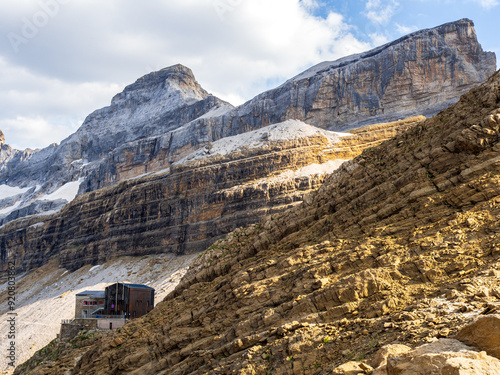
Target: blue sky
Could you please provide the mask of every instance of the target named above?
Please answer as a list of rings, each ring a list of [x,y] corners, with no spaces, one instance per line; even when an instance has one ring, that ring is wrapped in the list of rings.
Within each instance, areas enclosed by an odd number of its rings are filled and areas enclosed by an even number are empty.
[[[54,142],[59,142],[78,128],[89,113],[109,104],[113,96],[138,78],[152,71],[180,63],[192,69],[198,81],[207,91],[237,105],[268,89],[272,88],[317,63],[364,51],[395,39],[415,30],[433,27],[463,18],[472,18],[480,42],[485,50],[500,53],[497,26],[500,0],[338,0],[152,0],[139,2],[135,0],[17,0],[0,2],[0,129],[4,132],[7,142],[17,149],[45,147]]]
[[[395,39],[408,32],[426,28],[431,28],[441,24],[464,18],[468,18],[474,21],[478,38],[485,49],[500,53],[500,42],[497,34],[493,28],[500,14],[499,1],[495,0],[415,0],[381,1],[373,0],[369,1],[357,0],[350,1],[344,0],[335,1],[327,0],[319,0],[317,1],[305,1],[306,4],[314,4],[313,13],[319,17],[327,17],[329,12],[338,12],[344,16],[346,23],[354,26],[353,33],[357,38],[366,41],[370,41],[370,35],[377,35],[390,41]]]

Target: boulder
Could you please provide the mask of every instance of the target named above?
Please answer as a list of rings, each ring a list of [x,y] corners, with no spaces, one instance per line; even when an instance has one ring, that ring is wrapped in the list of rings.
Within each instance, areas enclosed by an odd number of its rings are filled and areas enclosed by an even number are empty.
[[[357,375],[368,374],[372,373],[373,369],[372,367],[366,364],[358,362],[352,361],[350,362],[344,363],[344,364],[334,369],[332,373],[334,375]]]
[[[465,344],[479,348],[481,350],[485,351],[492,356],[500,359],[500,314],[493,315],[485,316],[479,318],[471,324],[465,327],[457,334],[456,338]]]
[[[459,341],[454,339],[440,339],[428,344],[423,345],[405,354],[390,356],[387,361],[387,375],[445,375],[500,374],[500,361],[493,357],[489,356],[484,352],[478,352]]]
[[[442,375],[489,375],[500,374],[500,368],[499,361],[488,356],[483,352],[481,352],[478,359],[464,358],[454,358],[447,361],[441,372]]]
[[[391,345],[387,345],[381,348],[376,354],[374,358],[370,364],[375,368],[381,367],[387,365],[387,360],[389,356],[396,356],[405,354],[412,350],[411,348],[405,345],[399,344],[393,344]]]

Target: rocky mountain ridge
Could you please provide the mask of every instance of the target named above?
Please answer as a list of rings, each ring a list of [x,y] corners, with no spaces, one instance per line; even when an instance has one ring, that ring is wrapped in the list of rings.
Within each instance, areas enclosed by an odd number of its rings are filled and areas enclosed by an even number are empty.
[[[59,210],[78,193],[94,191],[146,173],[163,170],[203,146],[222,138],[239,134],[291,119],[296,119],[321,128],[338,131],[369,123],[376,123],[423,114],[432,114],[454,102],[470,88],[482,82],[495,71],[495,54],[483,51],[476,37],[472,21],[464,19],[432,29],[416,32],[370,51],[333,62],[323,63],[236,108],[207,93],[196,81],[193,74],[188,68],[178,65],[145,76],[114,97],[110,106],[97,111],[90,115],[79,130],[60,144],[39,151],[27,150],[20,152],[2,143],[0,154],[0,180],[9,186],[26,189],[23,194],[14,196],[0,196],[0,216],[9,220],[24,216]],[[78,181],[79,189],[72,197],[59,198],[48,202],[47,196],[56,192],[64,186]]]
[[[85,176],[97,165],[105,161],[108,154],[124,144],[138,139],[164,134],[193,120],[215,108],[232,106],[210,95],[197,83],[191,70],[181,65],[177,65],[146,75],[127,87],[113,98],[110,106],[96,111],[89,115],[78,130],[58,145],[24,155],[18,151],[13,158],[1,164],[2,179],[7,182],[24,186],[31,182],[56,184],[60,178],[65,182]]]
[[[289,80],[277,89],[261,94],[241,108],[236,109],[241,124],[252,123],[252,113],[261,111],[262,115],[256,118],[266,118],[270,123],[291,116],[316,126],[335,131],[350,129],[371,123],[392,121],[413,115],[430,116],[456,102],[461,95],[485,80],[495,71],[496,58],[493,53],[483,51],[477,40],[473,23],[467,18],[431,29],[421,30],[366,52],[346,57],[333,62],[323,62]]]
[[[127,255],[143,255],[168,252],[178,254],[199,252],[209,246],[219,238],[238,227],[255,223],[269,215],[301,202],[304,195],[318,188],[327,174],[338,168],[343,161],[360,153],[364,147],[372,146],[392,137],[404,128],[423,119],[418,117],[391,124],[380,125],[380,129],[365,132],[363,136],[340,134],[323,130],[292,120],[230,138],[217,141],[168,169],[125,181],[113,186],[79,196],[60,211],[50,215],[22,218],[4,224],[0,229],[0,246],[2,263],[9,259],[15,259],[20,271],[36,269],[57,255],[61,266],[74,270],[86,264],[98,264],[116,257]]]
[[[412,374],[434,359],[428,373],[441,374],[494,373],[498,368],[498,336],[500,318],[492,314],[500,308],[499,278],[500,264],[498,219],[500,215],[500,75],[498,71],[482,86],[463,96],[459,103],[375,148],[368,149],[329,176],[318,191],[305,198],[303,203],[253,226],[236,230],[226,239],[218,242],[197,259],[176,290],[149,314],[128,324],[122,331],[101,335],[73,346],[55,342],[31,361],[16,370],[16,374],[194,374],[215,373],[338,374],[371,372],[369,365],[381,366],[375,370],[379,375]],[[390,357],[386,344],[403,344],[417,349],[396,349]],[[472,328],[461,329],[480,315],[486,316]],[[473,332],[493,332],[489,339]],[[456,338],[476,347],[464,347]],[[379,348],[387,352],[378,360]],[[439,344],[421,345],[439,339]]]

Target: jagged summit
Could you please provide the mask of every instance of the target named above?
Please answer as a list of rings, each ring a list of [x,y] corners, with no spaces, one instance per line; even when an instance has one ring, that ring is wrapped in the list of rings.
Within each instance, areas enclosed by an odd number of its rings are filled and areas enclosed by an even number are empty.
[[[149,73],[144,76],[140,78],[134,83],[126,87],[124,91],[134,90],[138,87],[145,86],[153,84],[160,83],[166,80],[177,79],[184,79],[192,81],[196,81],[193,73],[191,69],[181,64],[177,64],[172,66],[161,69],[161,70]]]
[[[131,96],[149,93],[157,88],[165,90],[165,94],[170,95],[177,93],[181,95],[186,102],[190,100],[195,101],[205,99],[209,94],[200,86],[196,80],[192,70],[180,64],[175,65],[148,74],[140,78],[134,83],[125,87],[122,93],[117,94],[112,100],[112,104],[118,104],[120,101],[129,99]]]
[[[127,156],[119,154],[124,146],[139,140],[145,140],[168,133],[214,110],[223,107],[232,107],[227,103],[209,94],[199,85],[190,69],[178,64],[147,75],[139,79],[113,98],[110,106],[95,111],[87,117],[80,128],[57,146],[52,145],[44,149],[32,152],[12,150],[9,146],[0,152],[0,180],[7,182],[11,186],[30,187],[23,196],[0,196],[0,219],[5,216],[7,221],[47,210],[60,209],[80,191],[91,190],[117,182],[116,170],[118,165],[132,161]],[[67,195],[55,205],[40,203],[65,186],[71,186],[72,194]],[[139,146],[134,162],[142,162],[150,157],[145,148]],[[154,151],[159,146],[153,141],[151,145]],[[106,168],[111,168],[114,172],[109,173]]]
[[[110,142],[117,145],[127,141],[131,141],[146,136],[161,134],[180,126],[206,113],[199,110],[189,114],[189,106],[206,99],[211,96],[199,85],[190,69],[178,64],[146,75],[140,78],[134,83],[128,86],[113,98],[110,106],[98,110],[88,116],[79,130],[74,134],[78,137],[79,132],[84,134],[92,130],[92,134],[102,137],[106,136],[108,142],[117,136],[125,135],[125,139],[120,142]],[[210,102],[218,101],[218,99],[211,97]],[[111,144],[108,149],[112,149]]]

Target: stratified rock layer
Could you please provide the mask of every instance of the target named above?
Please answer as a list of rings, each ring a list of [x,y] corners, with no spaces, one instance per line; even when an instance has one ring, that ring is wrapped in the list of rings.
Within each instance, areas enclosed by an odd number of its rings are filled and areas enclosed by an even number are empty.
[[[459,103],[375,148],[368,149],[333,173],[317,192],[305,198],[304,203],[249,228],[237,230],[201,255],[176,289],[149,314],[128,324],[121,330],[73,347],[61,344],[18,369],[16,373],[46,374],[50,373],[95,374],[264,374],[329,374],[345,362],[371,359],[382,346],[397,343],[415,346],[441,338],[451,337],[476,316],[489,314],[500,307],[500,231],[497,224],[500,212],[500,73],[496,73],[487,83],[463,96]],[[449,373],[457,373],[463,363],[487,371],[497,371],[499,362],[474,351],[468,358],[440,353],[435,356]],[[426,362],[424,349],[400,356],[415,359]],[[397,371],[399,365],[388,356],[386,370]]]
[[[325,137],[312,137],[269,144],[267,148],[241,151],[236,155],[227,155],[224,160],[206,158],[196,163],[178,165],[169,170],[142,178],[123,182],[115,186],[79,196],[61,212],[53,216],[39,216],[9,223],[1,228],[1,240],[2,262],[5,266],[6,259],[16,259],[20,270],[36,268],[45,263],[52,256],[57,255],[62,266],[75,269],[85,264],[92,264],[123,255],[139,255],[170,252],[178,254],[189,253],[203,250],[221,236],[240,226],[245,226],[287,206],[301,201],[303,194],[319,187],[325,175],[284,178],[273,183],[265,180],[256,184],[261,179],[313,163],[325,162],[322,151],[331,144]]]
[[[209,148],[201,149],[194,157],[165,171],[122,182],[117,185],[79,196],[61,211],[53,215],[36,216],[7,223],[0,228],[1,266],[9,259],[17,259],[19,271],[36,268],[44,264],[53,256],[58,256],[61,266],[76,269],[86,264],[96,264],[122,255],[142,255],[167,252],[181,254],[202,251],[222,236],[237,228],[246,226],[301,202],[304,196],[320,187],[327,174],[340,165],[343,160],[353,158],[365,148],[374,146],[394,136],[408,127],[421,121],[421,116],[398,122],[378,125],[372,129],[360,129],[357,134],[340,138],[334,133],[321,130],[297,121],[290,121],[261,129],[252,136],[260,140],[253,148],[248,140],[251,133],[220,141]],[[215,150],[239,143],[245,145],[227,154],[217,154]]]

